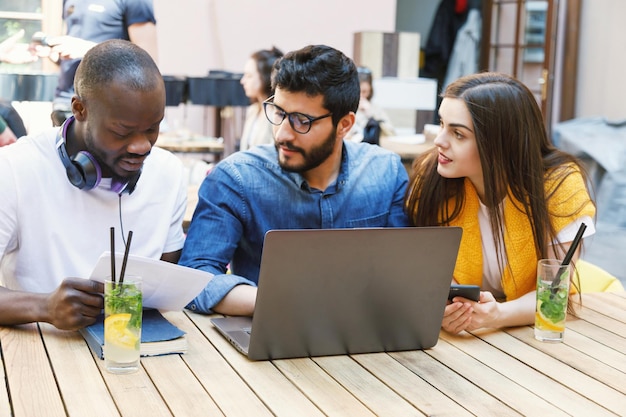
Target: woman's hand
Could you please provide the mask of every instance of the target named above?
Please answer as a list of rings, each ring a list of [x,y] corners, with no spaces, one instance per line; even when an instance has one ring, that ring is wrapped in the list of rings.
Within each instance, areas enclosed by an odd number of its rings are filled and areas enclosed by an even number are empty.
[[[455,334],[467,329],[471,324],[474,305],[479,303],[468,300],[462,297],[455,297],[452,302],[448,302],[448,304],[445,308],[442,323],[442,328],[450,333]]]
[[[492,293],[485,291],[480,291],[480,298],[479,302],[474,302],[471,323],[464,329],[470,331],[482,328],[491,328],[500,327],[498,324],[498,320],[500,313],[499,309],[500,303],[498,303]]]
[[[499,303],[490,292],[480,291],[480,302],[476,302],[460,297],[455,297],[452,302],[445,307],[442,323],[442,328],[451,333],[456,334],[464,330],[469,331],[485,328],[500,328],[532,324],[534,319],[536,296],[534,290],[515,300]]]
[[[451,303],[446,306],[442,323],[442,328],[451,333],[456,334],[464,330],[469,331],[475,330],[486,327],[496,327],[492,324],[496,322],[499,315],[498,303],[490,292],[480,291],[480,302],[472,301],[462,297],[455,297]]]

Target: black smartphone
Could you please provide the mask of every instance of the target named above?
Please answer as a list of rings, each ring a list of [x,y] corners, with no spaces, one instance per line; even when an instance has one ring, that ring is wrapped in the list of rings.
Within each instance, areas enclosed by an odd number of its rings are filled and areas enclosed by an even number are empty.
[[[449,293],[448,300],[452,301],[453,298],[458,296],[461,297],[466,298],[473,301],[479,301],[480,293],[480,287],[476,285],[471,285],[451,284]]]

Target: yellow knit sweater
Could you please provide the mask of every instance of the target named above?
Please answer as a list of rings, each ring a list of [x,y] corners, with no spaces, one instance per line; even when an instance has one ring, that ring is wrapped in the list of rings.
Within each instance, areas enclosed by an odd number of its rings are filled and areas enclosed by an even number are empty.
[[[510,267],[506,267],[502,279],[503,289],[507,300],[516,299],[536,288],[536,272],[537,258],[530,220],[518,207],[522,207],[519,202],[513,202],[507,197],[504,204],[504,239],[507,260]],[[460,215],[449,225],[463,227],[463,234],[453,277],[461,284],[482,285],[483,259],[480,228],[478,218],[479,200],[476,190],[468,179],[465,179],[465,202]],[[593,218],[595,209],[586,189],[583,178],[577,168],[572,168],[572,171],[563,182],[556,193],[550,200],[548,209],[557,232],[578,218],[587,215]],[[549,179],[546,182],[546,192],[550,193],[557,184]],[[574,216],[569,215],[582,207],[581,211]]]

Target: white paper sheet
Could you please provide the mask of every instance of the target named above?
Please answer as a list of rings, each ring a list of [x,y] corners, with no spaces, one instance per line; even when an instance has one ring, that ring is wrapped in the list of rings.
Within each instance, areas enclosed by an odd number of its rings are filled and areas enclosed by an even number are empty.
[[[142,277],[143,306],[163,310],[181,310],[201,292],[208,282],[212,279],[213,275],[207,272],[190,268],[167,262],[134,255],[129,255],[124,276],[137,275]],[[101,255],[91,274],[90,279],[101,282],[111,275],[111,259],[110,252],[106,251]],[[116,274],[119,279],[123,258],[123,253],[116,253]]]

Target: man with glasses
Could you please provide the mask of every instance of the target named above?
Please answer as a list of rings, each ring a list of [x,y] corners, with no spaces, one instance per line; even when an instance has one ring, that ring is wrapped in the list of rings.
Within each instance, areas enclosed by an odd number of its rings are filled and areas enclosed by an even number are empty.
[[[183,265],[207,271],[216,275],[187,308],[201,312],[217,312],[230,315],[253,315],[264,234],[271,229],[386,227],[408,226],[403,207],[403,199],[407,183],[407,173],[398,155],[376,146],[343,140],[354,124],[360,93],[357,70],[353,62],[339,51],[328,46],[316,45],[288,53],[275,63],[271,80],[276,94],[264,102],[264,111],[273,128],[274,144],[258,146],[244,152],[238,152],[221,161],[206,177],[199,191],[199,201],[190,226],[180,261]],[[232,273],[226,274],[229,264]]]

